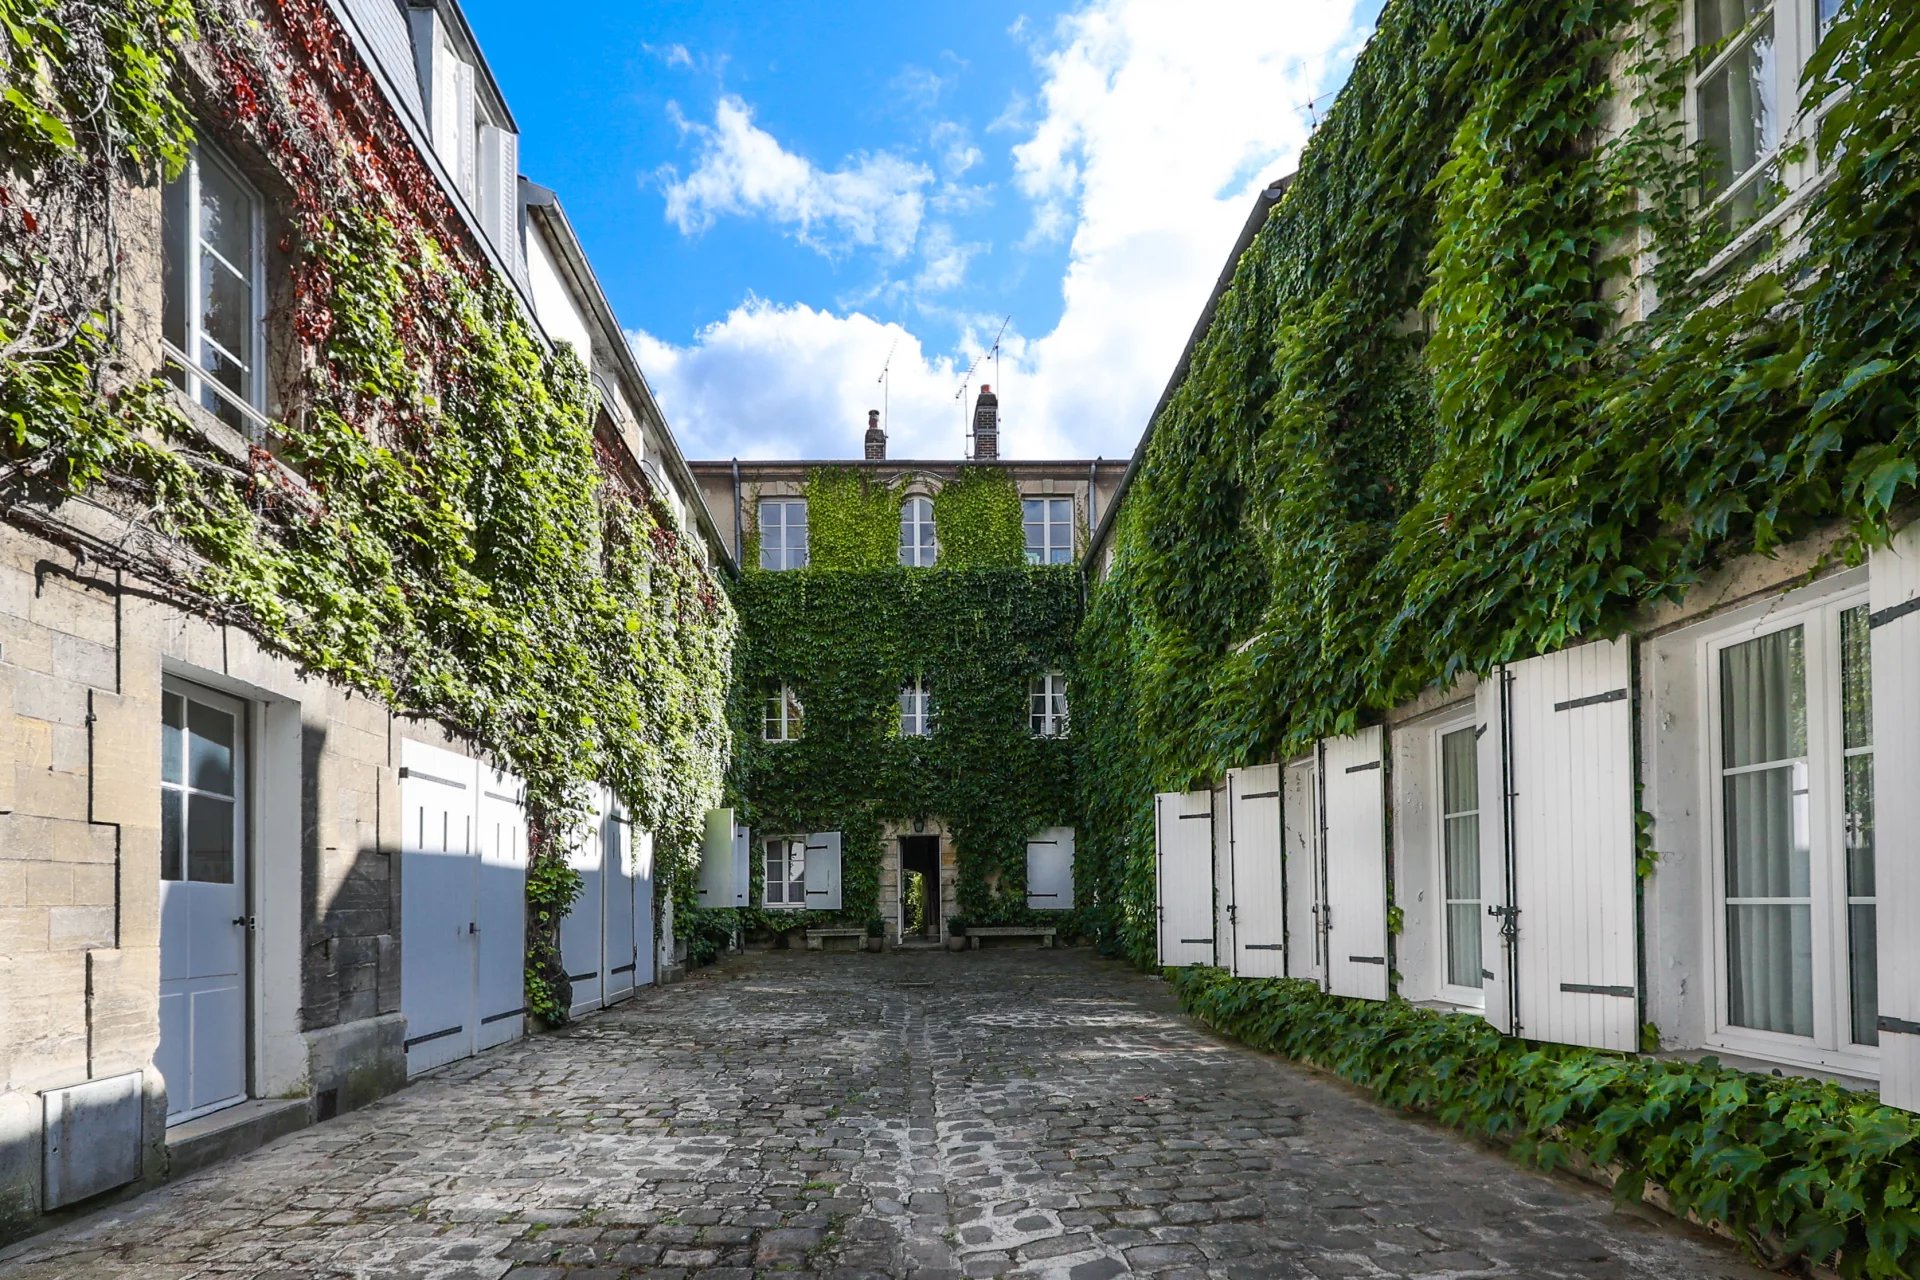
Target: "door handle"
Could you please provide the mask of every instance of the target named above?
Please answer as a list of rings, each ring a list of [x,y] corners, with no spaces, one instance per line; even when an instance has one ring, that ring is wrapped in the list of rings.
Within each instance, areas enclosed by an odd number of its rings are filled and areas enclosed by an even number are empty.
[[[236,927],[245,927],[250,933],[255,927],[255,920],[253,916],[237,916],[232,919],[231,924]]]

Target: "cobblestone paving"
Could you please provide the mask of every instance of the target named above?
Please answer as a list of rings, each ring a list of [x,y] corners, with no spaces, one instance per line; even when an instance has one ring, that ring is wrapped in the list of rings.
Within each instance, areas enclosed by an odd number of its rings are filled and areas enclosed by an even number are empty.
[[[432,1280],[609,1280],[613,1277],[1073,1277],[1645,1277],[1747,1280],[1758,1277],[1721,1246],[1671,1225],[1613,1212],[1601,1192],[1522,1170],[1454,1135],[1376,1108],[1344,1087],[1208,1036],[1179,1016],[1164,985],[1083,953],[999,950],[961,955],[755,954],[577,1025],[440,1071],[399,1095],[0,1254],[6,1277],[420,1277]]]

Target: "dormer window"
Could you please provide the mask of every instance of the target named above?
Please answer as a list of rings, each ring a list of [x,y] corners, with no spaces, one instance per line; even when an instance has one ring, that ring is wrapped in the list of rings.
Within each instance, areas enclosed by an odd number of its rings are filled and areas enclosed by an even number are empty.
[[[521,259],[517,178],[517,136],[463,25],[432,5],[413,10],[416,60],[433,150],[451,182],[494,246],[517,272]]]
[[[899,553],[900,565],[907,567],[931,567],[936,563],[937,553],[932,499],[923,495],[906,499],[901,508]]]

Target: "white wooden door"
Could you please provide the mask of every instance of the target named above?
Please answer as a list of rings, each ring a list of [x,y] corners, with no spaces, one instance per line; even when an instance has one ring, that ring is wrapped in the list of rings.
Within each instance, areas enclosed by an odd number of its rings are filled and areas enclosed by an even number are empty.
[[[1071,827],[1050,827],[1039,832],[1027,841],[1027,906],[1034,910],[1071,910],[1074,905],[1074,870],[1075,830]]]
[[[1324,936],[1319,924],[1322,917],[1324,880],[1320,849],[1321,840],[1318,792],[1318,756],[1290,762],[1284,769],[1282,783],[1283,842],[1287,941],[1286,976],[1324,983]]]
[[[475,944],[475,1050],[518,1039],[525,1032],[524,989],[526,915],[527,826],[523,782],[513,775],[484,766],[477,767],[480,790],[477,805],[477,837],[478,879]]]
[[[1160,963],[1171,968],[1214,963],[1211,791],[1185,793],[1161,793],[1156,796],[1156,851]]]
[[[1511,1033],[1513,1022],[1515,944],[1517,917],[1511,915],[1512,901],[1508,871],[1507,815],[1508,757],[1505,749],[1507,725],[1507,670],[1502,666],[1480,682],[1476,690],[1477,773],[1479,797],[1480,882],[1482,901],[1482,974],[1485,1018],[1500,1031]]]
[[[1920,930],[1897,923],[1920,913],[1920,740],[1920,525],[1910,525],[1870,556],[1870,609],[1873,758],[1872,884],[1876,900],[1859,923],[1873,922],[1877,933],[1877,1000],[1882,1102],[1920,1112]]]
[[[561,958],[573,987],[570,1011],[576,1014],[603,1006],[605,981],[602,929],[606,886],[603,831],[609,800],[604,788],[594,787],[590,819],[572,835],[567,860],[581,878],[581,888],[567,915],[562,918],[560,932]]]
[[[631,840],[632,830],[620,805],[614,802],[602,824],[605,885],[602,932],[604,1000],[609,1005],[632,996],[635,987],[638,956],[635,907],[638,887]]]
[[[166,1085],[169,1124],[244,1101],[247,1095],[247,963],[251,927],[247,875],[246,704],[170,678],[163,689],[161,820],[160,1039],[155,1061]]]
[[[1512,893],[1519,911],[1516,956],[1517,1034],[1532,1039],[1629,1052],[1637,1048],[1639,1027],[1636,863],[1632,753],[1630,641],[1589,643],[1509,666],[1509,765],[1512,782]]]
[[[478,769],[470,758],[418,742],[401,740],[402,875],[402,1010],[406,1019],[405,1052],[409,1076],[472,1054],[476,1041],[475,1013],[478,869],[481,861],[474,856]]]
[[[1325,740],[1322,746],[1323,801],[1325,808],[1325,871],[1327,890],[1323,919],[1327,935],[1327,990],[1337,995],[1383,1000],[1388,995],[1388,956],[1384,771],[1384,730],[1374,725],[1355,734]]]
[[[1287,921],[1282,839],[1281,767],[1275,764],[1228,771],[1226,787],[1231,833],[1231,922],[1233,930],[1232,973],[1244,977],[1282,977],[1286,975]]]
[[[653,833],[631,825],[626,829],[630,835],[635,882],[634,913],[634,930],[636,954],[635,986],[642,987],[653,985],[657,977],[656,960],[658,948],[655,914],[655,870]]]

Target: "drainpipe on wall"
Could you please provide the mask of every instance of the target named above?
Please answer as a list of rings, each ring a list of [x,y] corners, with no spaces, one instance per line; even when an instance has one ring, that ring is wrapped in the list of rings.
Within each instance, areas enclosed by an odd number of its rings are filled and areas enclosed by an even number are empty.
[[[739,464],[737,457],[732,460],[732,476],[734,528],[735,542],[734,553],[736,561],[744,568],[743,520],[741,502],[741,485]]]
[[[1096,458],[1089,466],[1089,488],[1086,518],[1090,552],[1094,533],[1097,528],[1097,473],[1100,459]]]

